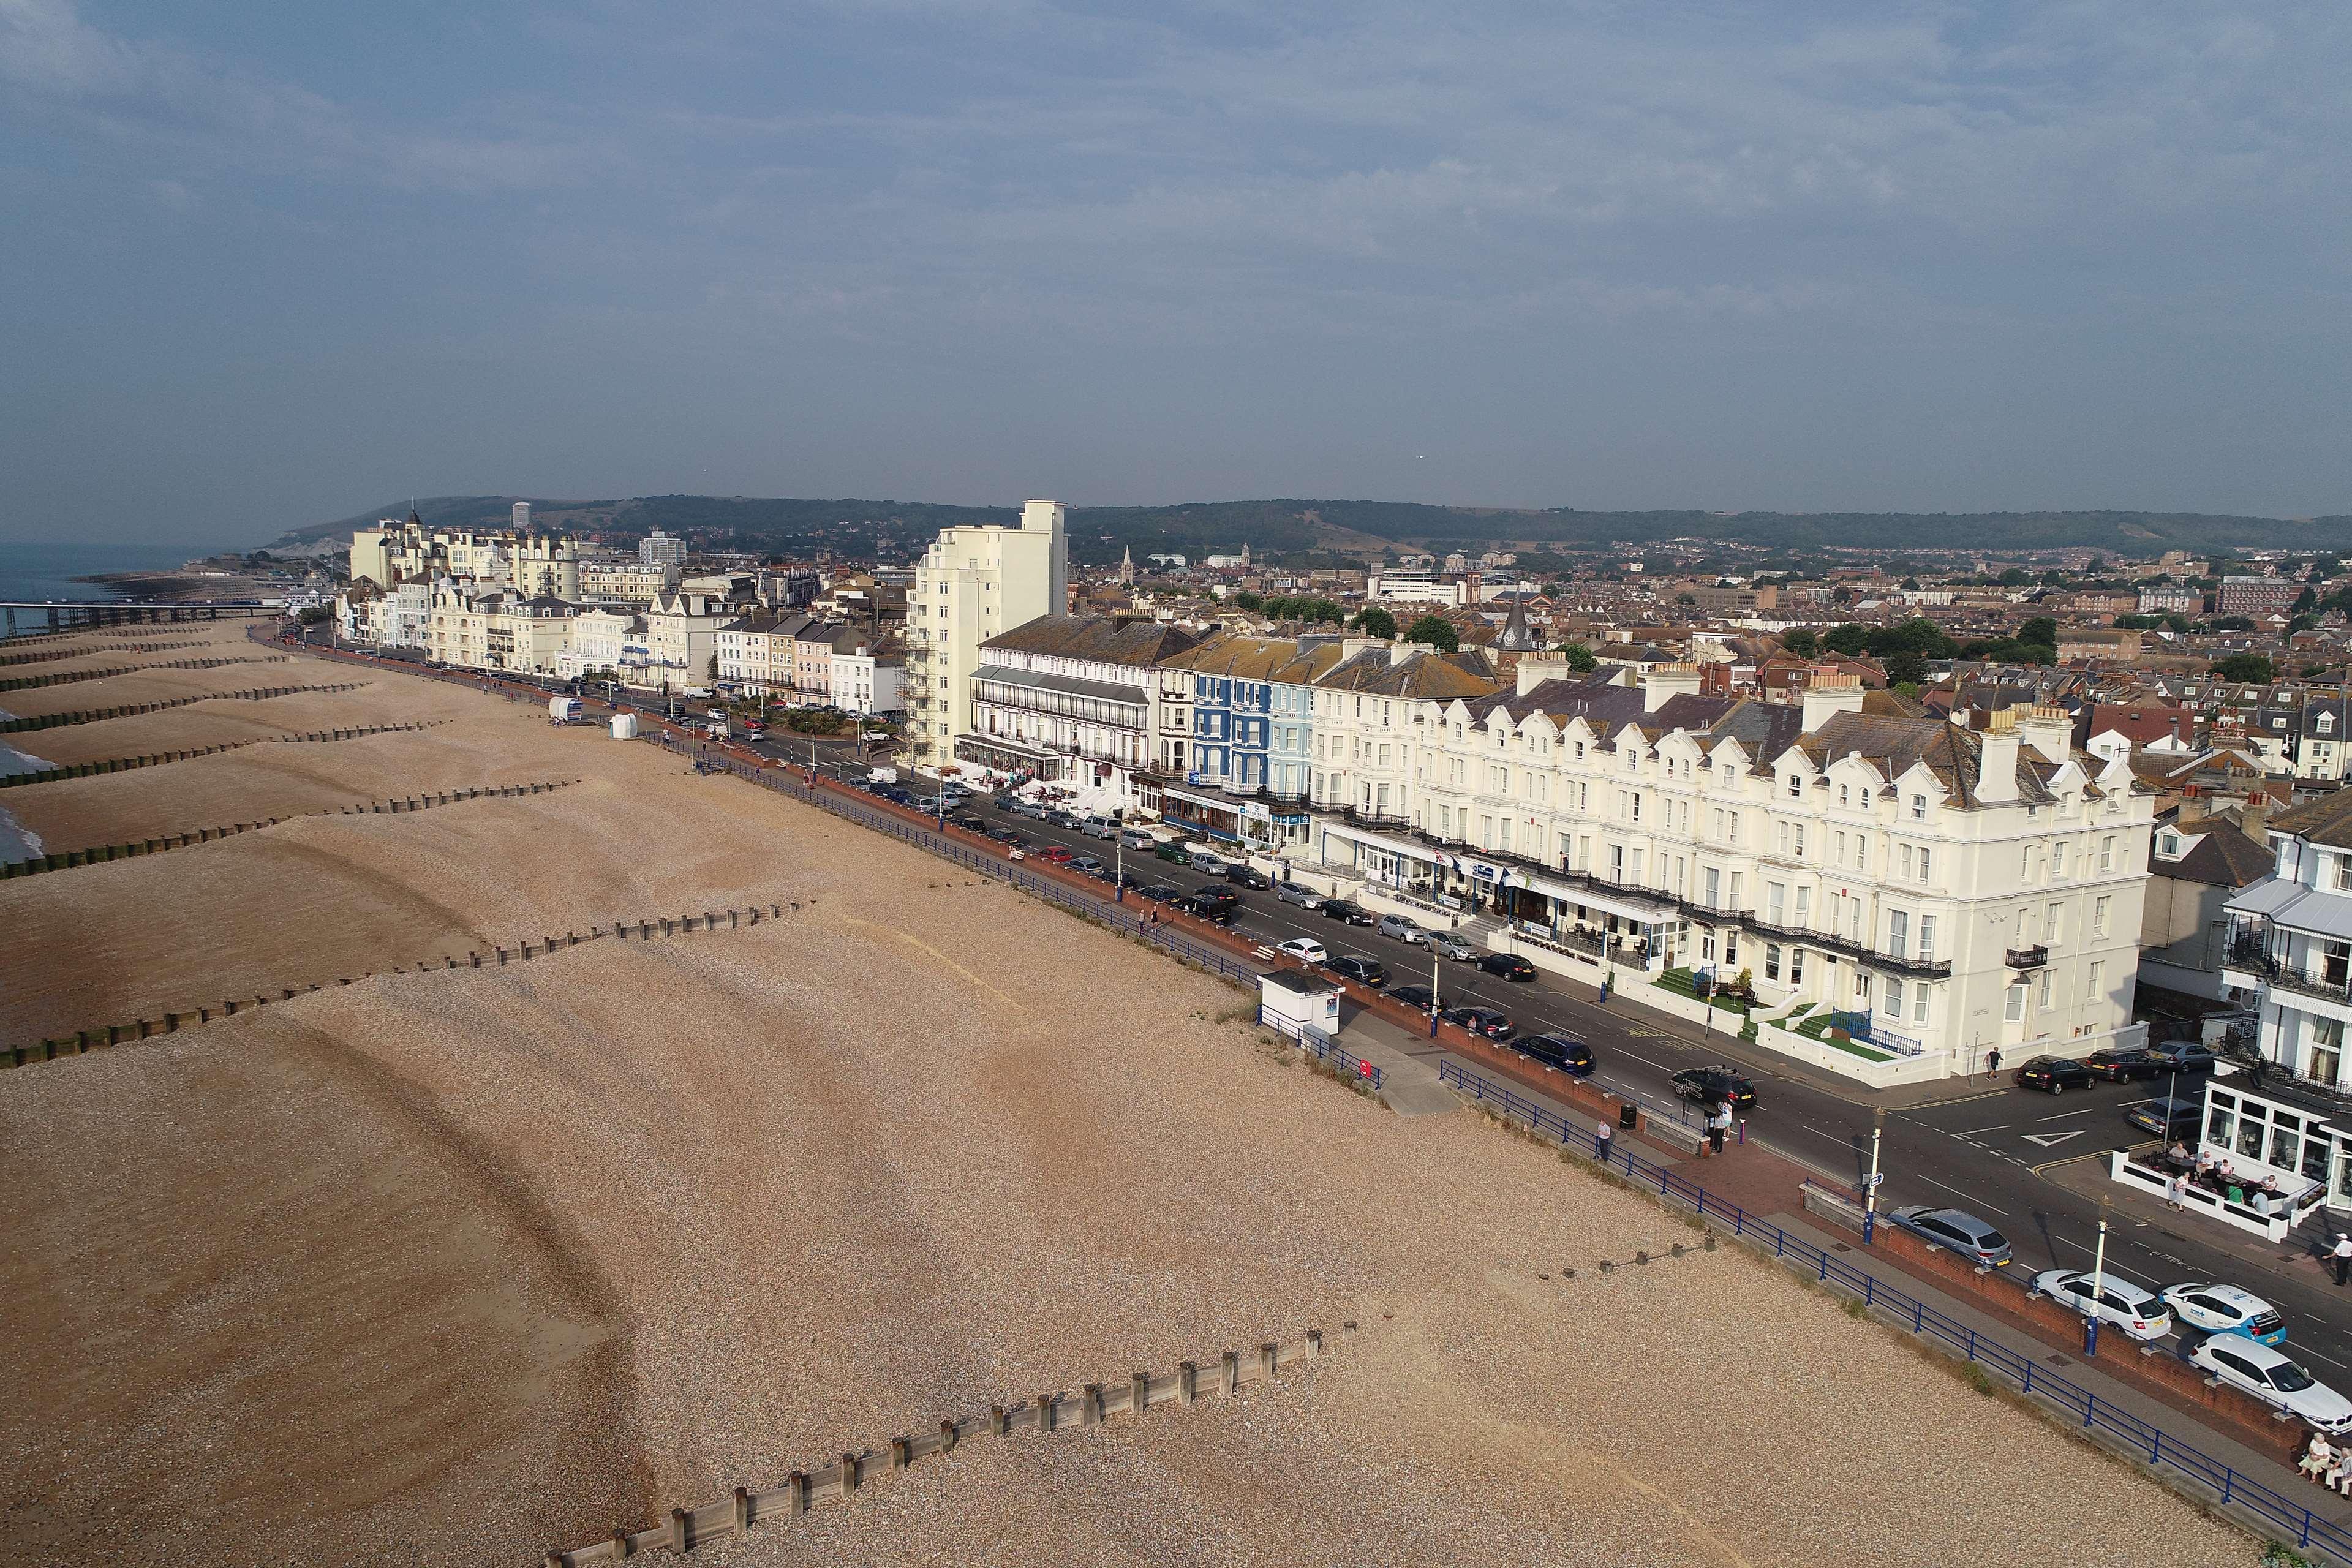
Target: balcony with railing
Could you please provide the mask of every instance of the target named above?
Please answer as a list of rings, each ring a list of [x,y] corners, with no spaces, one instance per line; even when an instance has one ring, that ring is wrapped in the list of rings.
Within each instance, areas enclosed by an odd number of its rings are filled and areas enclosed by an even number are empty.
[[[2005,952],[2005,966],[2011,969],[2032,970],[2044,967],[2048,961],[2048,948],[2042,943],[2027,947],[2008,949]]]
[[[1752,914],[1744,922],[1748,929],[1759,935],[1799,943],[1877,967],[1930,979],[1949,976],[1953,966],[1949,959],[1937,959],[1927,953],[1882,950],[1855,939],[1802,927],[1784,925]]]

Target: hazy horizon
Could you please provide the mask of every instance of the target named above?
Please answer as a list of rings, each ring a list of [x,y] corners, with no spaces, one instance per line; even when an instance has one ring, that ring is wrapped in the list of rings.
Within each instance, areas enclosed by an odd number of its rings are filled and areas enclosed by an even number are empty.
[[[11,461],[0,469],[0,540],[254,542],[404,494],[834,496],[1003,505],[1042,493],[1092,506],[1285,496],[1521,508],[1946,513],[2112,509],[2290,517],[2352,513],[2347,286],[2352,17],[2310,3],[2236,13],[2185,5],[1800,6],[1690,15],[1610,7],[1049,7],[1016,0],[707,7],[694,12],[165,6],[144,0],[0,0],[0,163],[21,240],[0,258]]]

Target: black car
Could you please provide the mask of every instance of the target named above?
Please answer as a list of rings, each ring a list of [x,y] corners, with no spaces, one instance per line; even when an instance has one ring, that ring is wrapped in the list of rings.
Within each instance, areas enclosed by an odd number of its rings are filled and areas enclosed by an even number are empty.
[[[1499,1042],[1516,1037],[1517,1030],[1505,1015],[1494,1009],[1475,1006],[1461,1006],[1441,1013],[1441,1021],[1457,1026],[1486,1038]]]
[[[2183,1041],[2161,1044],[2150,1047],[2147,1054],[2160,1075],[2210,1074],[2216,1070],[2218,1065],[2214,1054],[2200,1044]]]
[[[1316,908],[1327,918],[1339,920],[1350,924],[1369,926],[1375,923],[1375,917],[1360,906],[1344,900],[1328,899],[1320,901]]]
[[[2040,1089],[2055,1094],[2070,1088],[2086,1088],[2093,1080],[2090,1069],[2083,1063],[2074,1059],[2042,1056],[2031,1059],[2017,1069],[2015,1080],[2020,1087]]]
[[[1007,826],[998,826],[986,829],[986,837],[1008,847],[1024,847],[1028,841],[1022,836]]]
[[[1427,985],[1412,984],[1398,987],[1389,992],[1391,998],[1420,1010],[1427,1011],[1434,1005],[1443,1008],[1443,998],[1436,995]]]
[[[1113,869],[1108,868],[1100,874],[1101,879],[1117,889],[1139,889],[1144,885],[1141,878],[1133,873],[1123,873]]]
[[[1595,1058],[1589,1045],[1559,1035],[1544,1034],[1519,1038],[1513,1043],[1513,1048],[1526,1056],[1577,1077],[1590,1076],[1594,1069]]]
[[[1475,967],[1482,972],[1494,974],[1513,982],[1530,982],[1536,979],[1538,972],[1531,963],[1518,955],[1510,953],[1490,952],[1479,957]]]
[[[1181,890],[1173,885],[1162,883],[1142,885],[1136,889],[1139,897],[1154,902],[1168,902],[1181,896]]]
[[[966,830],[985,834],[990,830],[986,819],[975,814],[966,814],[953,818],[953,825]]]
[[[1380,988],[1386,984],[1388,974],[1383,965],[1374,959],[1354,955],[1339,955],[1328,960],[1324,966],[1330,973],[1343,979],[1353,981],[1373,988]]]
[[[1225,875],[1229,881],[1255,890],[1268,890],[1273,885],[1271,879],[1264,873],[1245,864],[1235,863],[1228,867]]]
[[[1728,1103],[1738,1109],[1752,1108],[1756,1103],[1755,1092],[1751,1082],[1727,1067],[1718,1065],[1685,1069],[1671,1076],[1670,1082],[1675,1093],[1683,1099],[1707,1104]]]
[[[2200,1134],[2203,1121],[2202,1101],[2158,1098],[2142,1102],[2125,1112],[2125,1120],[2131,1125],[2167,1140],[2195,1141]]]
[[[2131,1048],[2127,1049],[2104,1049],[2093,1052],[2083,1063],[2092,1077],[2109,1082],[2126,1082],[2160,1076],[2160,1070],[2147,1050]]]
[[[1217,924],[1231,924],[1234,917],[1236,904],[1206,899],[1195,895],[1185,895],[1168,900],[1168,908]]]
[[[1204,901],[1219,904],[1238,910],[1243,907],[1238,894],[1229,888],[1210,883],[1198,889],[1193,896]]]

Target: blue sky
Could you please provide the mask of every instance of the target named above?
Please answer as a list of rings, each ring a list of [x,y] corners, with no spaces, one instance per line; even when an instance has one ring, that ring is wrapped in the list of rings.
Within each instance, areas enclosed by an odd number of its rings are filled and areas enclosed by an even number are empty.
[[[1313,494],[1525,505],[1921,510],[2114,506],[2304,514],[2352,511],[2351,363],[2352,19],[2342,5],[2084,1],[2029,5],[1084,5],[876,0],[856,5],[176,5],[0,0],[0,539],[257,538],[414,491],[598,496],[682,491],[1005,501],[1042,493],[1093,504]]]

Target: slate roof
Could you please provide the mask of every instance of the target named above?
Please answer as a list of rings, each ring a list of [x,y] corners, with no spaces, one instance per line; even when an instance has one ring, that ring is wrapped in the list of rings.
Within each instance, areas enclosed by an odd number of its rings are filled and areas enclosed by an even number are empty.
[[[1345,652],[1338,639],[1311,642],[1302,649],[1299,639],[1258,637],[1245,634],[1226,634],[1214,637],[1192,648],[1162,660],[1160,667],[1234,679],[1290,684],[1309,684],[1340,662]]]
[[[2232,824],[2216,819],[2209,819],[2179,831],[2203,835],[2187,853],[2171,861],[2151,856],[2149,870],[2154,875],[2232,889],[2243,888],[2272,874],[2276,863],[2272,852]]]
[[[1415,700],[1472,700],[1494,694],[1499,682],[1483,655],[1474,652],[1449,654],[1418,652],[1393,663],[1388,645],[1369,647],[1338,663],[1312,683],[1318,687]]]
[[[2352,789],[2341,789],[2299,805],[2271,818],[2270,826],[2273,830],[2295,835],[2318,845],[2332,847],[2352,847]]]

